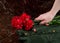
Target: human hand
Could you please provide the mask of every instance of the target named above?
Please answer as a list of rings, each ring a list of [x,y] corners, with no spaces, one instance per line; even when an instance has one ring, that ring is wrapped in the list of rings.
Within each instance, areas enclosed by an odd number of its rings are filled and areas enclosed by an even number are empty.
[[[56,14],[51,13],[53,12],[48,12],[43,14],[42,14],[36,18],[35,17],[35,21],[40,21],[41,20],[40,24],[50,25],[48,23],[53,20],[53,19],[55,15]]]

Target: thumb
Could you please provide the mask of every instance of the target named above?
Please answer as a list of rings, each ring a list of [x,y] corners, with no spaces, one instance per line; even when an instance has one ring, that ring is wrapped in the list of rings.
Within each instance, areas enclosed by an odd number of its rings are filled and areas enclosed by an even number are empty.
[[[46,24],[46,21],[44,20],[39,23],[41,24]]]
[[[41,24],[45,24],[46,26],[50,26],[49,25],[46,21],[43,21],[39,23]]]

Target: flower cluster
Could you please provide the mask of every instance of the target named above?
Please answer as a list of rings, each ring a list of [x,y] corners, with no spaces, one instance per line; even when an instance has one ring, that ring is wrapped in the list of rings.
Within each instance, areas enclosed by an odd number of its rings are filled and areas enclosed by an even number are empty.
[[[34,23],[33,22],[31,19],[31,18],[28,14],[24,13],[20,16],[15,16],[13,17],[11,22],[12,26],[16,28],[17,29],[22,29],[24,27],[25,30],[30,30],[33,26]]]

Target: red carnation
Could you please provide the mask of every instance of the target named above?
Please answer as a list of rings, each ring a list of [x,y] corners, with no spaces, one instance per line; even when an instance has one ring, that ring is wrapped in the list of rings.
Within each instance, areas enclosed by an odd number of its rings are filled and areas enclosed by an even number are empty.
[[[13,17],[11,23],[12,21],[12,26],[18,28],[16,29],[21,29],[22,27],[22,20],[18,17],[20,16],[15,16]]]
[[[23,29],[28,30],[30,30],[33,26],[33,21],[32,21],[30,16],[25,13],[24,13],[20,16],[14,16],[12,19],[12,26],[15,27],[17,28],[15,29],[22,29],[23,25],[25,28]]]
[[[34,23],[33,22],[32,20],[28,20],[24,25],[25,26],[25,30],[31,30],[31,28],[32,28]]]
[[[20,17],[23,21],[28,20],[31,18],[27,13],[23,13]]]

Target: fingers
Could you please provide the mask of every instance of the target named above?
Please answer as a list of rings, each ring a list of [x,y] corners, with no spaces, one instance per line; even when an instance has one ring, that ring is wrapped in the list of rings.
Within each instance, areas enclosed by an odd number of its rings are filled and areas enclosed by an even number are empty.
[[[34,19],[36,20],[34,21],[40,21],[40,20],[42,21],[38,24],[40,24],[48,26],[49,25],[47,21],[46,20],[41,18],[41,20],[39,17]]]
[[[49,24],[47,23],[44,25],[49,26]]]
[[[44,20],[40,15],[39,17],[35,18],[35,21]]]
[[[41,21],[40,24],[43,24],[47,26],[49,25],[47,21],[43,20],[45,21]]]
[[[48,22],[50,20],[48,20],[41,15],[39,17],[35,18],[35,21],[42,21],[38,24],[42,24],[48,26],[49,25]]]

